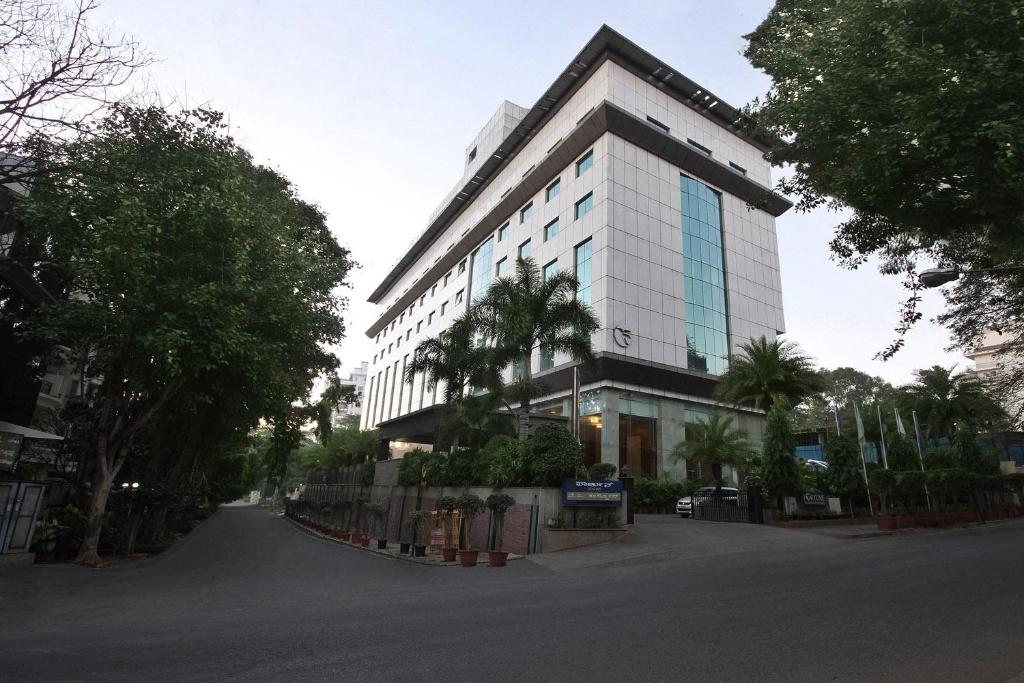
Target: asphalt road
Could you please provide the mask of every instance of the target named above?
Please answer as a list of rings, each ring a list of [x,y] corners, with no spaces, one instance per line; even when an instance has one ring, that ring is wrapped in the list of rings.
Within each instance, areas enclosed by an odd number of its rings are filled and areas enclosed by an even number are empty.
[[[899,537],[844,541],[801,532],[741,524],[721,524],[666,518],[646,521],[628,542],[510,563],[505,569],[427,567],[380,557],[310,537],[261,508],[224,508],[169,553],[137,566],[96,571],[67,565],[0,569],[0,680],[418,680],[739,680],[1006,681],[1024,673],[1024,520],[987,528],[931,532]]]

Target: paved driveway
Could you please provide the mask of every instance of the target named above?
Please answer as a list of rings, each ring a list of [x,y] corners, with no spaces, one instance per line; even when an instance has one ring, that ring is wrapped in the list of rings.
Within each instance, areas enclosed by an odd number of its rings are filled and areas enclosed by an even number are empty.
[[[228,508],[217,513],[174,550],[144,565],[99,571],[69,566],[44,566],[0,571],[0,680],[243,680],[533,680],[537,681],[780,680],[1002,681],[1024,672],[1024,581],[1024,521],[984,529],[848,542],[770,528],[658,519],[645,524],[622,548],[641,548],[637,553],[552,567],[521,559],[503,569],[426,567],[379,557],[312,538],[259,508]]]

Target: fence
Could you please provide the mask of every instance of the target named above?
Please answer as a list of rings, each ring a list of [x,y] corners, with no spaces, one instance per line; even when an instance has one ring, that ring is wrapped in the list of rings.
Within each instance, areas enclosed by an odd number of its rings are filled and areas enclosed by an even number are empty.
[[[691,500],[691,518],[709,521],[763,523],[763,511],[761,499],[756,489],[734,491],[725,488],[712,491],[701,491],[693,494]]]

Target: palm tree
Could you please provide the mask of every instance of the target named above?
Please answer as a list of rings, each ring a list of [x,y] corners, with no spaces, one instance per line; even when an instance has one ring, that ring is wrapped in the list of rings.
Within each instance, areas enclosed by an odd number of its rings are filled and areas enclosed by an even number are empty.
[[[791,405],[796,405],[809,394],[823,389],[823,380],[815,370],[811,359],[803,353],[795,343],[777,339],[770,341],[764,336],[740,345],[740,353],[731,358],[728,369],[722,376],[716,390],[716,397],[733,404],[768,411],[778,396],[784,396]]]
[[[952,441],[959,423],[967,424],[974,430],[984,427],[995,427],[1006,419],[1006,413],[980,382],[965,373],[955,374],[956,365],[949,368],[936,366],[915,371],[915,382],[903,387],[902,403],[907,410],[916,410],[927,438],[946,437]]]
[[[492,351],[476,342],[473,324],[463,315],[456,318],[451,326],[434,337],[423,340],[415,348],[412,359],[405,369],[405,381],[412,382],[416,374],[422,373],[431,386],[444,381],[444,403],[450,407],[462,399],[468,387],[492,387],[500,384],[500,375],[490,357]]]
[[[718,486],[722,484],[722,465],[728,465],[738,470],[747,464],[753,452],[753,446],[747,441],[743,432],[733,427],[733,417],[719,414],[713,414],[705,421],[698,421],[691,426],[693,438],[679,443],[669,457],[674,461],[686,461],[706,463],[712,465],[712,476]]]
[[[592,363],[594,358],[591,346],[591,334],[599,328],[599,323],[590,306],[575,297],[579,282],[571,272],[562,270],[544,279],[535,262],[530,258],[517,260],[515,274],[495,280],[485,295],[474,304],[470,316],[475,326],[493,345],[493,357],[496,367],[519,366],[513,371],[519,375],[506,389],[507,394],[519,403],[520,438],[528,436],[530,401],[543,393],[543,384],[534,381],[531,363],[533,351],[542,347],[547,353],[564,352],[577,362]]]

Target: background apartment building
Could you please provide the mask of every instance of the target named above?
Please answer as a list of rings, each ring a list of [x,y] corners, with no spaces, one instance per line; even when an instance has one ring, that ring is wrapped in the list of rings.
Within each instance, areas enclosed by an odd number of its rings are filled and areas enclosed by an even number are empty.
[[[672,463],[668,456],[693,423],[717,408],[711,394],[738,343],[763,335],[773,338],[784,330],[775,218],[791,206],[772,191],[765,144],[737,132],[738,111],[606,26],[601,28],[531,109],[505,102],[467,148],[464,176],[429,219],[428,225],[369,298],[381,307],[379,319],[366,332],[374,341],[360,426],[379,429],[385,440],[432,443],[443,388],[429,386],[422,376],[405,383],[404,372],[418,342],[439,332],[498,276],[510,273],[519,257],[531,256],[545,272],[570,269],[580,281],[579,295],[593,306],[602,326],[593,338],[597,367],[581,371],[580,435],[588,460],[627,465],[635,475],[657,476],[664,472],[702,476],[698,463]],[[532,369],[550,393],[536,403],[538,412],[569,416],[573,369],[570,358],[536,352]],[[752,412],[732,411],[753,439],[759,438],[763,417]]]

